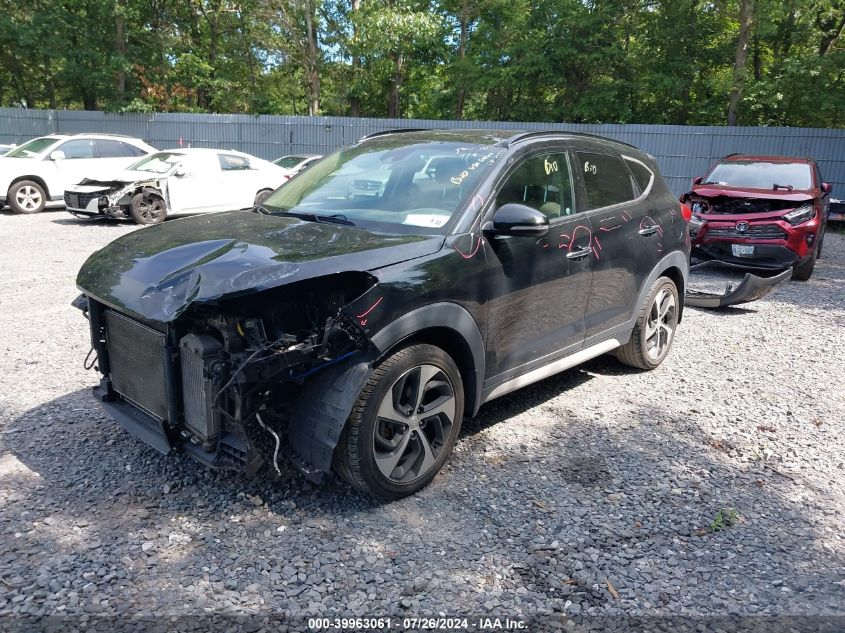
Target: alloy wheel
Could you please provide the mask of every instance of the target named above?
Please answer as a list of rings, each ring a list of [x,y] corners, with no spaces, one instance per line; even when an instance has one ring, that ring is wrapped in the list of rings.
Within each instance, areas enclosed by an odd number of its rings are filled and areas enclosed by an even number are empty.
[[[21,208],[27,211],[33,211],[39,208],[42,203],[42,195],[36,187],[29,185],[25,185],[19,189],[15,194],[16,201]]]
[[[674,295],[669,288],[664,287],[659,290],[652,303],[646,323],[645,334],[647,354],[652,361],[659,361],[667,352],[672,340],[676,319],[676,301]]]
[[[384,396],[378,410],[373,442],[375,462],[382,475],[392,482],[405,484],[421,478],[432,470],[443,450],[455,420],[456,410],[456,400],[454,387],[444,371],[433,365],[423,364],[407,371],[398,378]]]
[[[158,198],[153,198],[148,202],[144,200],[139,207],[139,213],[148,223],[153,223],[160,219],[164,212],[165,208],[164,201]]]

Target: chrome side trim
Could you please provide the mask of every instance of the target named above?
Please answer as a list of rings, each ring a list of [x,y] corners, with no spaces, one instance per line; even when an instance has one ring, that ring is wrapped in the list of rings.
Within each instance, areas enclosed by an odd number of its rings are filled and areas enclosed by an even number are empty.
[[[563,358],[511,379],[495,387],[485,399],[486,402],[538,381],[575,366],[621,346],[620,342],[615,339],[608,339]]]

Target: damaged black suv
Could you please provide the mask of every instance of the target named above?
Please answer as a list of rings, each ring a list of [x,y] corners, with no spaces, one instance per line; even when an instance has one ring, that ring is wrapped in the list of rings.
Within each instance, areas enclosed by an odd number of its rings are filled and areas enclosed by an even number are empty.
[[[450,454],[465,416],[474,416],[485,402],[604,353],[614,352],[622,362],[645,369],[657,367],[668,353],[681,314],[689,259],[688,210],[669,192],[651,157],[625,144],[588,135],[559,132],[531,133],[456,130],[381,133],[330,155],[273,193],[257,209],[182,219],[130,233],[89,257],[78,275],[79,306],[88,316],[97,368],[103,377],[94,394],[127,431],[164,453],[179,448],[211,468],[253,472],[264,462],[277,469],[281,452],[313,479],[333,470],[362,491],[387,499],[414,493],[431,481]]]

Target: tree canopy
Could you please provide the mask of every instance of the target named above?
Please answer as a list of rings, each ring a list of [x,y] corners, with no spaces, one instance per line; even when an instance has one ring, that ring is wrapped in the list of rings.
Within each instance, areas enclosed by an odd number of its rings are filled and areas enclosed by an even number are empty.
[[[27,0],[0,0],[0,105],[138,112],[200,112],[345,115],[349,116],[488,119],[594,123],[722,124],[842,127],[845,120],[845,0]]]

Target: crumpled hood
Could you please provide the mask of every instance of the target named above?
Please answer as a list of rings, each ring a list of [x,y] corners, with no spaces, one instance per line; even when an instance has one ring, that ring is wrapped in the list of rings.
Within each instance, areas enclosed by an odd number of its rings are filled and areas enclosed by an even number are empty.
[[[112,173],[95,178],[85,178],[75,185],[68,188],[68,190],[93,189],[91,188],[103,189],[127,186],[134,183],[166,179],[168,174],[158,174],[147,171],[119,170]]]
[[[815,194],[811,191],[795,190],[791,191],[780,189],[781,190],[759,189],[743,189],[719,186],[715,185],[701,185],[693,187],[691,193],[697,195],[705,197],[716,197],[721,196],[737,198],[746,198],[791,201],[797,202],[811,200],[817,198],[819,194]]]
[[[379,233],[356,227],[304,221],[296,218],[235,211],[181,219],[142,229],[121,237],[90,256],[83,265],[77,277],[77,285],[85,294],[114,307],[154,321],[167,322],[174,320],[192,304],[259,291],[297,281],[345,271],[364,271],[435,253],[442,247],[444,237]]]

